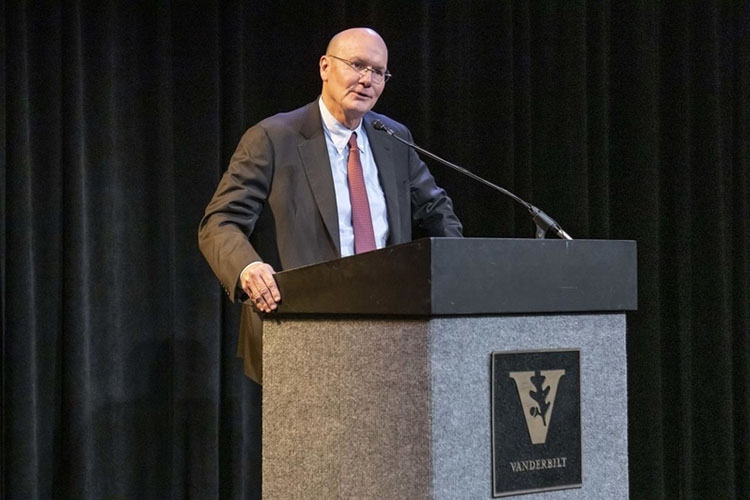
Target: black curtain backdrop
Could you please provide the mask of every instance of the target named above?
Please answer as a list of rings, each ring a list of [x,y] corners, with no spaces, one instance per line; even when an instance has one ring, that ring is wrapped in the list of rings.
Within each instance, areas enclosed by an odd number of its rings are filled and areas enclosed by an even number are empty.
[[[628,316],[630,478],[632,498],[750,499],[750,6],[739,1],[625,2],[559,0],[498,2],[167,2],[57,2],[0,0],[0,64],[2,357],[2,499],[260,498],[260,388],[245,378],[235,356],[237,315],[197,250],[196,225],[242,132],[263,117],[313,101],[320,91],[317,62],[332,34],[348,26],[371,25],[389,44],[391,79],[376,109],[410,125],[417,142],[544,207],[576,238],[636,239],[639,251],[639,311]],[[434,175],[451,194],[469,237],[532,237],[532,225],[525,211],[480,185],[433,164]]]

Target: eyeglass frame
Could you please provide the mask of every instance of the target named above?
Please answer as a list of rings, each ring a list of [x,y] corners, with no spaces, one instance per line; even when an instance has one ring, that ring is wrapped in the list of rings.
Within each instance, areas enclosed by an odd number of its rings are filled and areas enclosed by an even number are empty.
[[[344,63],[352,69],[356,71],[361,77],[368,71],[371,73],[373,82],[378,84],[387,82],[393,75],[386,69],[384,70],[380,70],[371,66],[366,66],[360,63],[351,61],[331,54],[327,54],[326,57],[331,57]],[[376,77],[383,78],[380,82],[376,81]],[[362,67],[359,70],[358,67]]]

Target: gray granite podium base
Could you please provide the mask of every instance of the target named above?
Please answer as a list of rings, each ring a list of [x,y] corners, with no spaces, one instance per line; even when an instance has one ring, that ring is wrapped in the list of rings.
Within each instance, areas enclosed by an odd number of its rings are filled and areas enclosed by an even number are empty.
[[[354,319],[345,317],[276,319],[264,322],[263,452],[263,498],[271,500],[313,499],[434,499],[492,499],[490,392],[490,353],[496,351],[559,349],[581,349],[583,488],[524,495],[523,499],[627,499],[628,495],[627,419],[625,314],[605,314]]]

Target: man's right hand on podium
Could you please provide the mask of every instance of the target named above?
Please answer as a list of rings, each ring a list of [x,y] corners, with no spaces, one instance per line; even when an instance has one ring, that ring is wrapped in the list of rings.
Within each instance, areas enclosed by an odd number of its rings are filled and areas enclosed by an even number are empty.
[[[261,262],[254,262],[247,266],[242,272],[240,276],[240,283],[243,290],[248,296],[253,305],[259,310],[263,312],[269,313],[277,308],[281,298],[279,291],[274,278],[275,270],[268,264]]]

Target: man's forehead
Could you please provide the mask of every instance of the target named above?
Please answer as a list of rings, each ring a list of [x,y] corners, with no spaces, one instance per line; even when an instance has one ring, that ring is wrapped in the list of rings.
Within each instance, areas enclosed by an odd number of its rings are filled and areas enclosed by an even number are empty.
[[[387,52],[382,46],[375,44],[354,44],[343,45],[333,54],[341,57],[353,60],[359,60],[371,64],[375,64],[385,66],[387,63]]]

